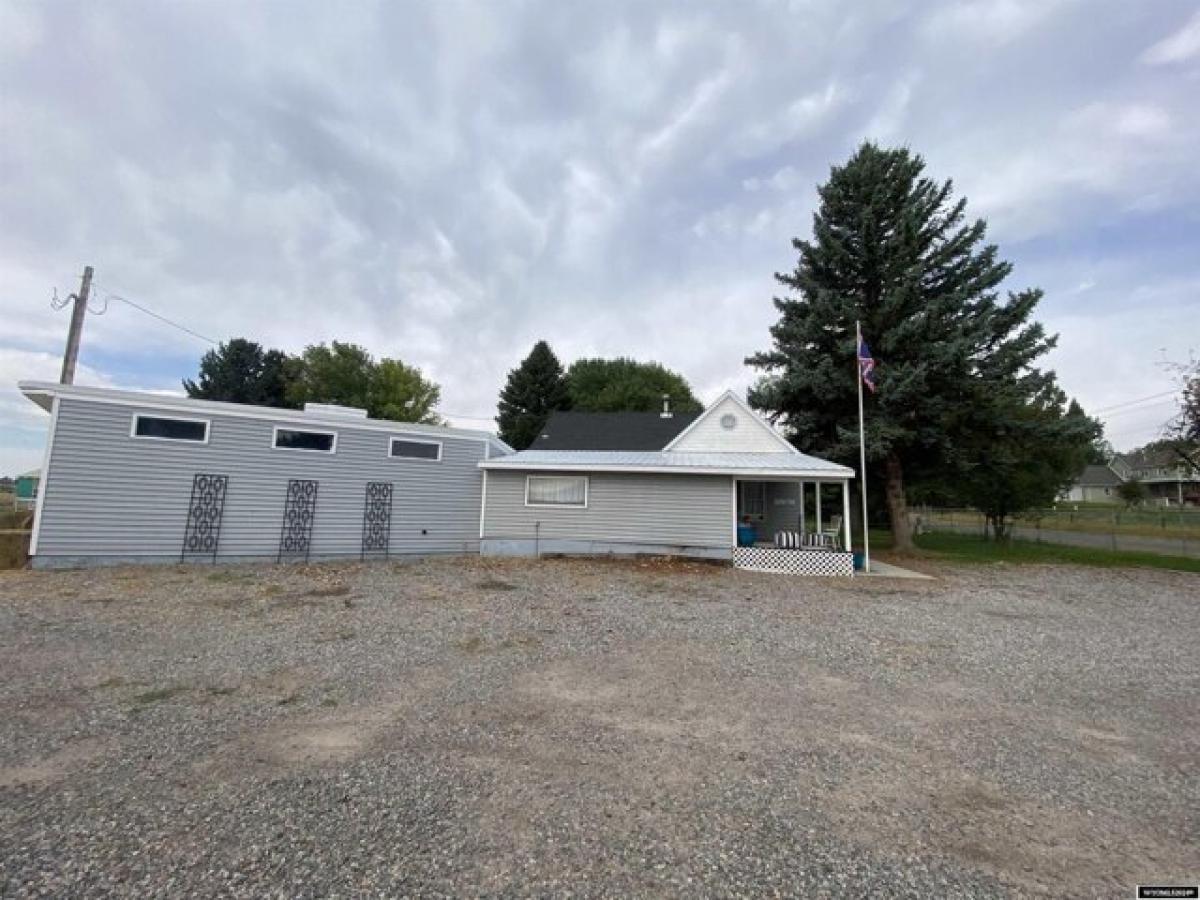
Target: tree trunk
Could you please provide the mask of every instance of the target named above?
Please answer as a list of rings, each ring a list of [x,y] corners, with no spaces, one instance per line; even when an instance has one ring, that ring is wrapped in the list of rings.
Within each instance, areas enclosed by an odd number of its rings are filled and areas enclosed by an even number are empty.
[[[892,453],[886,460],[886,498],[888,506],[893,543],[893,551],[900,553],[911,553],[914,549],[912,527],[908,514],[904,490],[902,466],[898,457]]]

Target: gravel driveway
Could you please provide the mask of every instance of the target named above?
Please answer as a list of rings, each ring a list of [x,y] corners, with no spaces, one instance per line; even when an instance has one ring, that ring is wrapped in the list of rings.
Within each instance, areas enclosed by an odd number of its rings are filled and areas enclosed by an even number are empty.
[[[1182,573],[1042,567],[942,568],[936,582],[802,580],[684,563],[448,559],[406,564],[118,570],[0,575],[0,891],[7,895],[629,895],[1132,896],[1134,883],[1200,879],[1200,660],[1200,578]]]

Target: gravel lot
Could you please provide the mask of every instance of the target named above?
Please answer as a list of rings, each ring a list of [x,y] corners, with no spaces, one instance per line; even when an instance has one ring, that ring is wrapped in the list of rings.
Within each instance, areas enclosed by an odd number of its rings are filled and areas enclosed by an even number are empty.
[[[1006,896],[1132,896],[1134,883],[1200,879],[1200,660],[1200,578],[1182,573],[1040,567],[941,568],[934,583],[869,578],[841,582],[754,575],[696,563],[448,559],[401,564],[0,573],[0,891],[7,895],[601,895]]]

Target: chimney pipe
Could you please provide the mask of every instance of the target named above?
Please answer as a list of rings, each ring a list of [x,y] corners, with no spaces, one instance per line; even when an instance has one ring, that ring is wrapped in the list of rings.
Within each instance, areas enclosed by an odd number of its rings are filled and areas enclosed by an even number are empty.
[[[670,407],[670,395],[664,393],[662,396],[663,406],[661,414],[660,412],[660,417],[665,419],[674,417]]]

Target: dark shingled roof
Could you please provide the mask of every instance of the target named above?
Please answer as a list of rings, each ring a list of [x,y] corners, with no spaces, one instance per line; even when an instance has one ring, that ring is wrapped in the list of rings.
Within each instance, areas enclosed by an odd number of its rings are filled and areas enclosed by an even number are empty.
[[[597,413],[556,411],[552,414],[540,436],[528,449],[535,450],[624,451],[660,451],[683,430],[699,417],[700,412],[676,412],[669,418],[663,418],[658,412],[627,412]]]
[[[1116,486],[1122,483],[1121,478],[1107,465],[1088,465],[1077,480],[1077,484],[1085,486]]]

